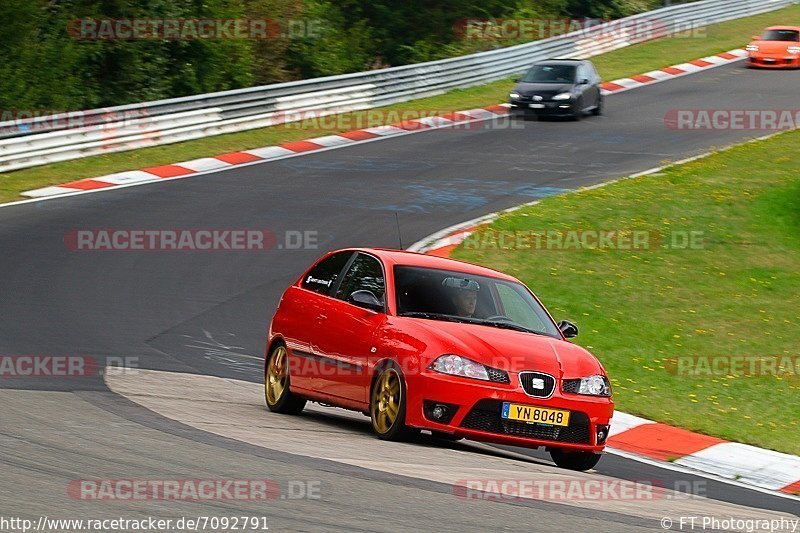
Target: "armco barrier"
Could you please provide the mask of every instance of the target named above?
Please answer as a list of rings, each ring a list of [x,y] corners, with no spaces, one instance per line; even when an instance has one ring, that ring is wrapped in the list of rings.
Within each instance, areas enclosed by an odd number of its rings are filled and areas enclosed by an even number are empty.
[[[654,38],[653,21],[657,22],[656,36],[667,35],[710,24],[770,11],[794,4],[800,0],[704,0],[663,8],[594,27],[592,31],[604,36],[599,38],[579,32],[485,52],[437,61],[351,74],[335,76],[85,111],[79,114],[78,127],[73,127],[65,120],[58,121],[59,116],[41,117],[24,121],[0,122],[0,172],[93,155],[177,142],[208,136],[264,127],[293,120],[303,113],[311,112],[322,115],[367,109],[439,94],[453,88],[473,86],[500,79],[522,72],[533,62],[552,57],[588,57]],[[135,113],[137,118],[119,121],[127,113]]]

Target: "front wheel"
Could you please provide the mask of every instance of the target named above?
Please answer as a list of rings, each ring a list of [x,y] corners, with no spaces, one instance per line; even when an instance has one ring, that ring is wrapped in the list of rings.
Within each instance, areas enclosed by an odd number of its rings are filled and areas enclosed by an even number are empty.
[[[597,107],[595,107],[592,111],[593,116],[598,116],[602,115],[603,111],[603,101],[602,97],[598,99]]]
[[[415,434],[415,430],[406,426],[405,421],[406,407],[407,403],[405,382],[399,368],[393,363],[389,363],[379,370],[372,387],[370,395],[370,416],[373,430],[380,439],[394,441],[406,440]]]
[[[585,471],[592,469],[599,461],[602,455],[591,452],[573,452],[554,449],[550,451],[551,457],[555,464],[559,467],[572,470]]]
[[[290,380],[288,355],[286,347],[282,344],[278,344],[271,351],[265,363],[265,399],[267,407],[274,412],[286,414],[299,414],[305,408],[306,400],[292,393],[289,386]]]

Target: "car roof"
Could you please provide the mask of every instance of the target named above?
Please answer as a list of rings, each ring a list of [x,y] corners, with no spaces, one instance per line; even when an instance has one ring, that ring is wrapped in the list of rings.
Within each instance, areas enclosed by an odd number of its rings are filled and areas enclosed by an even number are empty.
[[[800,26],[771,26],[767,28],[765,29],[767,30],[789,30],[800,31]]]
[[[350,248],[345,250],[361,251],[375,255],[388,267],[398,265],[458,271],[467,274],[478,275],[497,278],[509,281],[519,281],[514,277],[498,271],[463,261],[415,252],[394,249],[380,248]]]
[[[580,59],[573,59],[565,58],[563,59],[550,59],[539,61],[534,64],[539,65],[545,64],[549,65],[570,65],[580,63],[584,63],[588,61]]]

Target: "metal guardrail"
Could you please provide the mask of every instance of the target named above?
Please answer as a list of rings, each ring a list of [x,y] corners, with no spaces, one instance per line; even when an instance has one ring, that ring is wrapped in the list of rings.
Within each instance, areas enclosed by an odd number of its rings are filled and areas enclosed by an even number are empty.
[[[794,4],[800,0],[705,0],[664,8],[613,21],[585,30],[537,41],[449,59],[371,71],[134,104],[20,121],[0,122],[0,172],[95,155],[184,141],[208,136],[259,128],[301,119],[308,114],[319,116],[367,109],[439,94],[451,89],[479,85],[523,72],[535,61],[555,57],[586,58],[661,36],[671,35],[707,25],[770,11]]]

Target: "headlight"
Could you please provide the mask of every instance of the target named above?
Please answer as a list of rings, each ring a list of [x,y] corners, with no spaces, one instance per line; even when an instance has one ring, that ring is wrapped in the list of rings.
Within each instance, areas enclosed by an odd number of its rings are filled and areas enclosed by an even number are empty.
[[[439,357],[431,364],[430,368],[435,371],[446,374],[489,381],[490,379],[486,367],[481,364],[466,358],[457,355],[447,354]]]
[[[757,45],[749,44],[751,45],[747,45],[745,49],[749,52],[757,52],[759,51],[759,47]]]
[[[568,100],[572,98],[572,94],[571,93],[565,92],[566,93],[561,93],[554,96],[553,99],[557,101]]]
[[[595,396],[610,396],[611,394],[609,381],[603,376],[599,375],[595,375],[579,379],[581,380],[575,393],[579,394]]]
[[[509,95],[510,98],[515,99],[519,99],[521,95],[519,93],[515,92],[511,92]]]
[[[787,52],[791,54],[800,54],[800,46],[790,46],[787,48]]]

